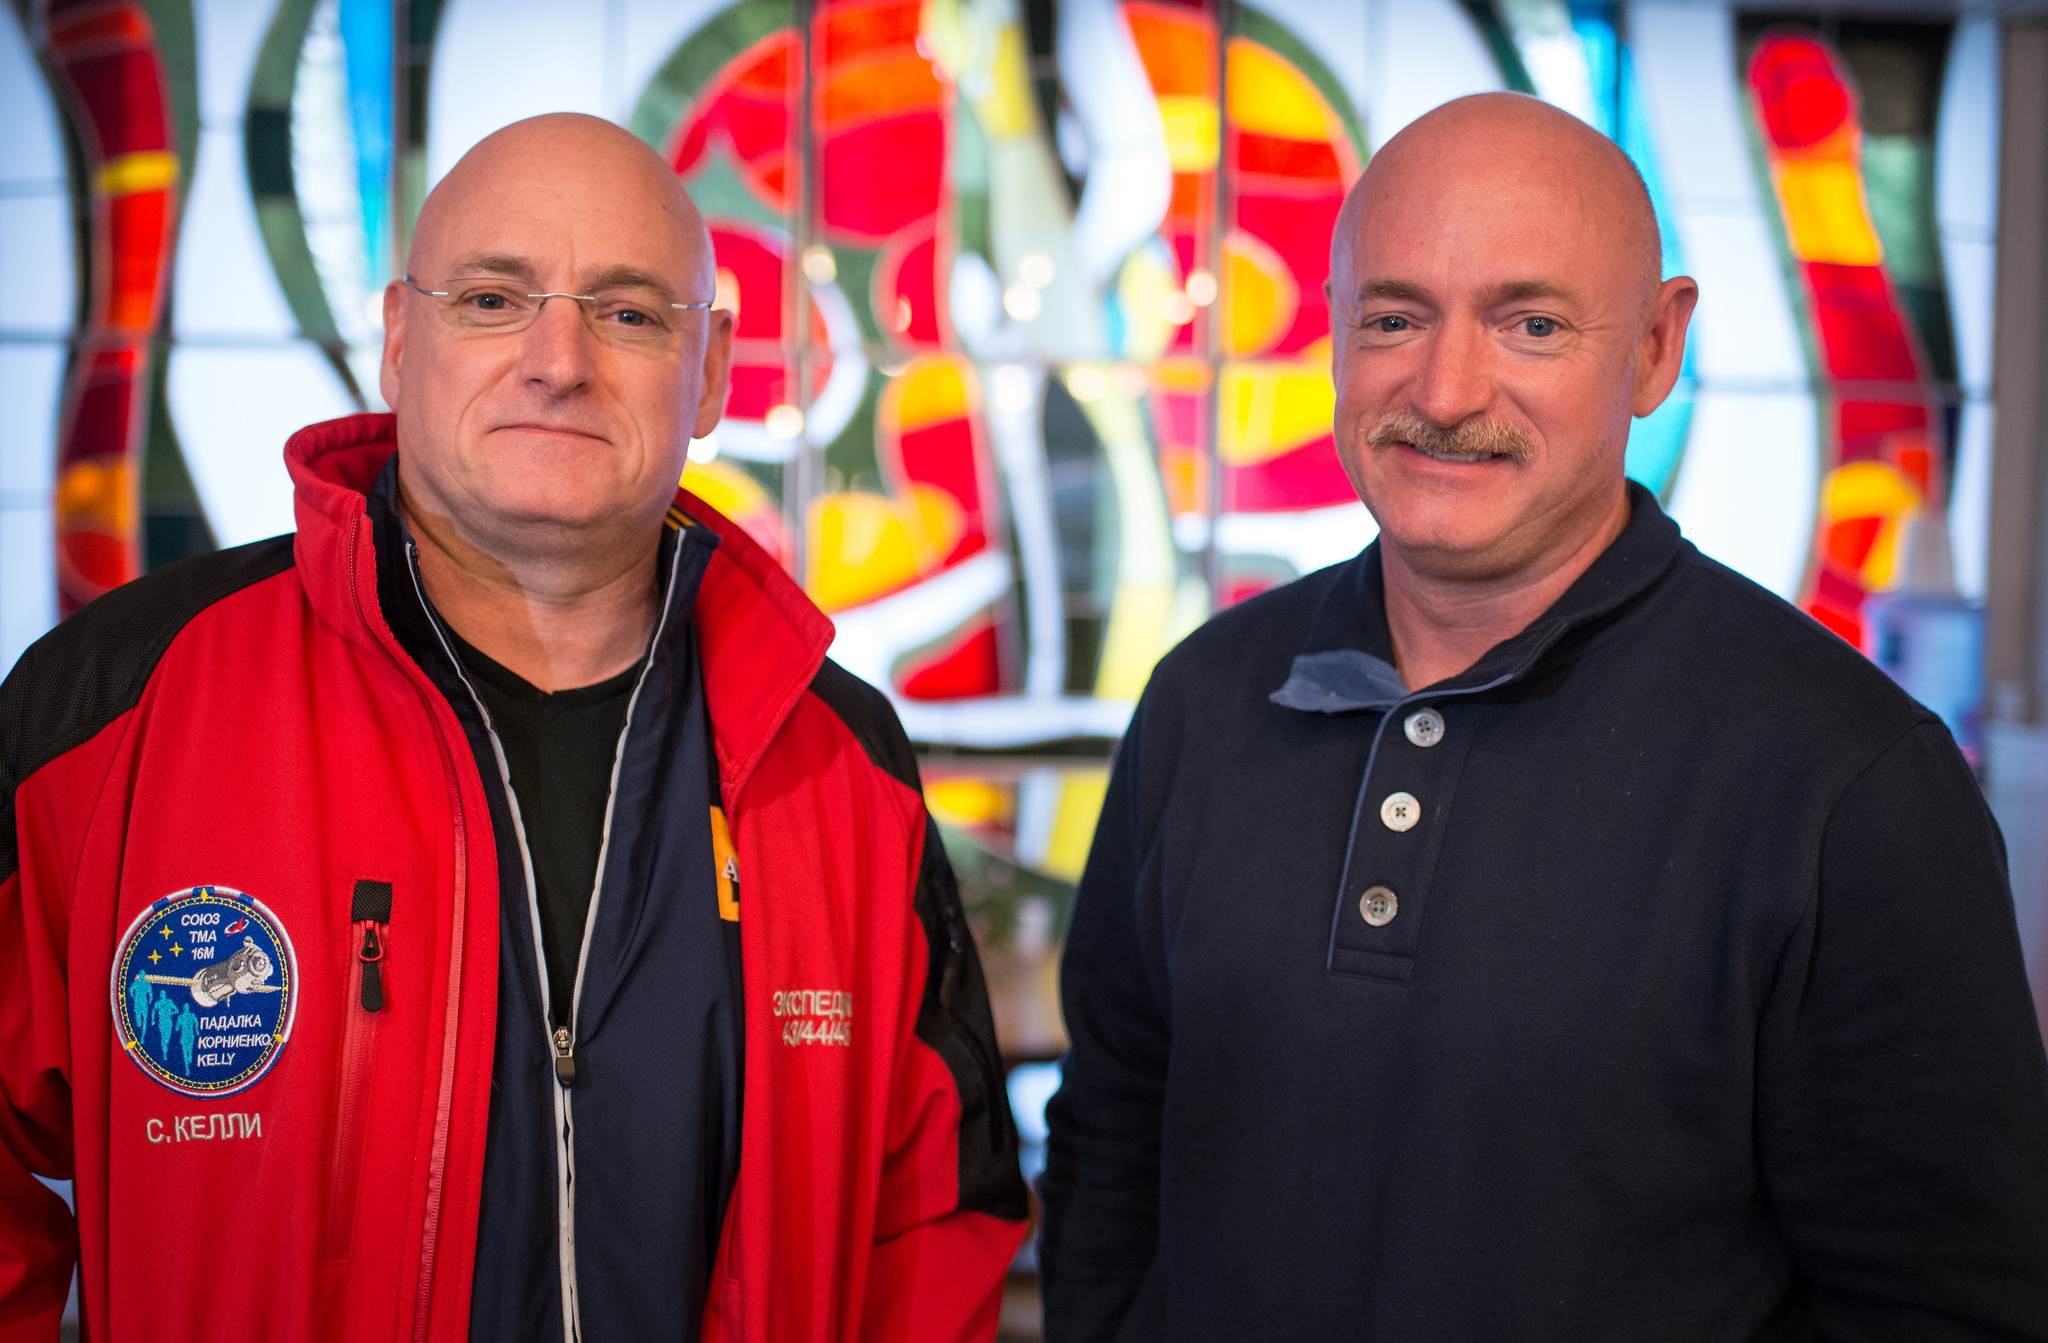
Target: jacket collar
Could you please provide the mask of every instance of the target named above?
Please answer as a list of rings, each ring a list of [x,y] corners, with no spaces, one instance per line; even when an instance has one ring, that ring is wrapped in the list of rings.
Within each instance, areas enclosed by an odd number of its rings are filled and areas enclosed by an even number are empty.
[[[1631,480],[1626,485],[1633,511],[1623,532],[1552,606],[1521,632],[1493,647],[1463,674],[1411,693],[1395,668],[1385,608],[1383,564],[1378,541],[1352,560],[1318,605],[1305,642],[1292,663],[1287,682],[1269,697],[1276,705],[1308,712],[1336,713],[1385,708],[1405,700],[1471,693],[1525,677],[1566,634],[1600,619],[1650,588],[1668,569],[1684,545],[1677,526],[1642,486]]]
[[[697,522],[719,537],[692,609],[724,796],[735,798],[816,673],[834,636],[832,624],[765,550],[739,527],[680,488],[674,502],[684,521]],[[307,597],[322,621],[353,642],[398,648],[377,598],[376,540],[367,511],[368,497],[396,446],[393,415],[357,415],[306,427],[288,441],[285,456],[295,487],[295,553]]]

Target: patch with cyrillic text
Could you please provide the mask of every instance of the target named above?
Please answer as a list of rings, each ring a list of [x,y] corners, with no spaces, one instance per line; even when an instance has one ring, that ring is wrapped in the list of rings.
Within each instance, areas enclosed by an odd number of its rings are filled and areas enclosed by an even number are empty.
[[[827,990],[785,990],[771,994],[771,1005],[774,1016],[782,1020],[781,1036],[784,1044],[794,1046],[816,1044],[849,1046],[851,1041],[852,996],[850,992]]]
[[[290,1034],[297,998],[298,977],[294,951],[281,922],[259,900],[222,886],[197,886],[162,897],[143,910],[117,945],[111,978],[113,1016],[122,1048],[151,1079],[184,1096],[215,1099],[243,1090],[261,1078],[277,1058]]]

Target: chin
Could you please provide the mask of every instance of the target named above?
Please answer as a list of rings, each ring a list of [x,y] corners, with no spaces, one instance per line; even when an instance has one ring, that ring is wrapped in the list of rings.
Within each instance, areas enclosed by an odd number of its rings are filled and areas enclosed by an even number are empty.
[[[1499,549],[1513,529],[1511,510],[1488,507],[1489,499],[1410,498],[1385,509],[1374,509],[1384,535],[1407,554],[1480,555]]]
[[[530,482],[501,481],[489,483],[479,494],[486,511],[502,524],[514,526],[549,526],[578,530],[598,527],[641,510],[615,492],[580,489],[556,476]]]

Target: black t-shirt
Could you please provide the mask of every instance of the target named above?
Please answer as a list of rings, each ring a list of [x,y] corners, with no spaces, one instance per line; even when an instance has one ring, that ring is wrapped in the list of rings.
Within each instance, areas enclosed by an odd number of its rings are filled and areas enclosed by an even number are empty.
[[[594,685],[545,693],[455,636],[462,663],[471,673],[505,754],[533,871],[549,984],[550,1015],[554,1026],[567,1025],[597,871],[617,749],[632,693],[645,662]]]

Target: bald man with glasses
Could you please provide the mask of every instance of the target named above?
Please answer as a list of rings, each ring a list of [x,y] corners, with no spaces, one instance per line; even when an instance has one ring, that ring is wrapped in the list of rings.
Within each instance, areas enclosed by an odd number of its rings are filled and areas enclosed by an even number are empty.
[[[93,603],[29,651],[0,691],[0,1319],[52,1338],[75,1257],[95,1337],[213,1340],[223,1323],[258,1338],[988,1339],[1027,1211],[984,984],[906,740],[885,698],[824,659],[832,626],[757,543],[677,487],[689,442],[719,423],[728,378],[733,318],[711,306],[715,264],[702,218],[658,155],[608,122],[565,114],[519,123],[481,142],[435,189],[419,219],[406,276],[386,289],[382,390],[394,413],[312,425],[288,444],[299,532],[162,569]],[[190,1005],[195,1047],[173,1050],[135,1004]],[[76,1218],[32,1176],[76,1179]]]

